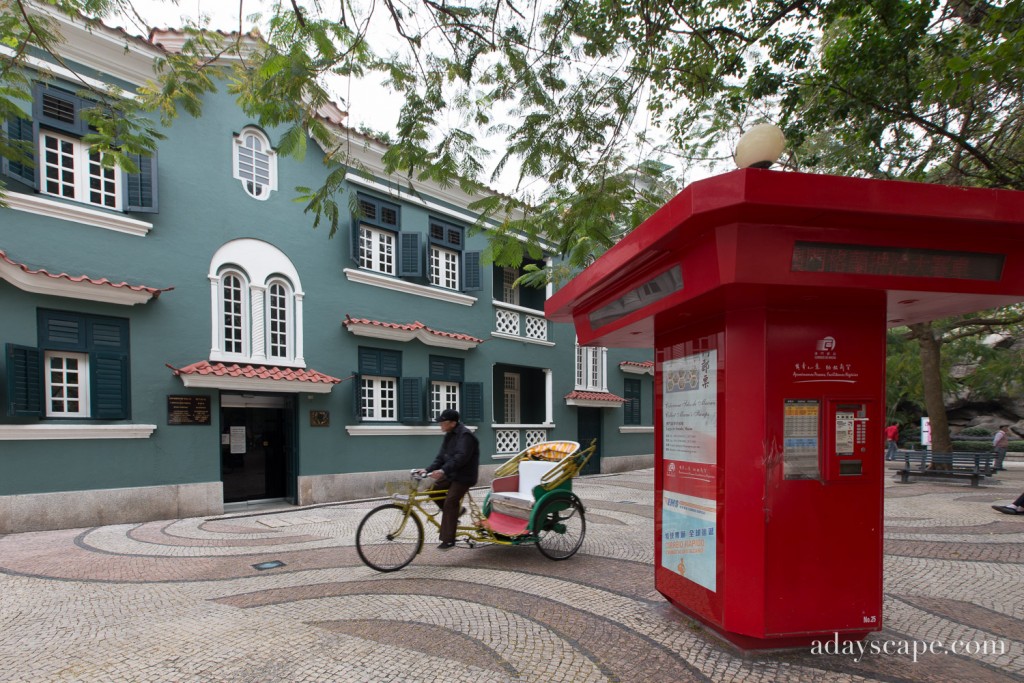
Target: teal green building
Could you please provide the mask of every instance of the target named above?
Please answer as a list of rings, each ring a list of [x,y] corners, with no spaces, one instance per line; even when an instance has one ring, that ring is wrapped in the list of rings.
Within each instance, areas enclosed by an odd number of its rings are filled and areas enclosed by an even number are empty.
[[[328,170],[314,141],[302,161],[275,154],[275,133],[251,122],[224,91],[206,97],[201,118],[182,116],[164,130],[156,156],[138,159],[139,174],[96,165],[82,139],[89,129],[80,112],[91,103],[65,67],[33,56],[35,87],[25,117],[4,121],[6,135],[32,145],[34,164],[3,159],[6,207],[0,207],[0,396],[0,533],[211,515],[270,499],[308,505],[380,495],[384,483],[430,462],[441,440],[433,419],[443,408],[456,407],[480,440],[485,475],[521,449],[545,439],[599,440],[591,472],[621,471],[653,464],[653,364],[650,353],[577,347],[572,326],[551,324],[542,313],[547,292],[514,286],[520,272],[482,263],[486,234],[469,233],[478,216],[467,208],[477,197],[426,182],[412,186],[383,172],[384,143],[345,127],[343,112],[327,106],[321,115],[352,150],[345,190],[355,210],[331,239],[294,200],[296,186],[320,187]],[[153,63],[181,40],[175,31],[138,39],[117,30],[60,17],[70,64],[97,86],[116,85],[130,95],[152,76]]]

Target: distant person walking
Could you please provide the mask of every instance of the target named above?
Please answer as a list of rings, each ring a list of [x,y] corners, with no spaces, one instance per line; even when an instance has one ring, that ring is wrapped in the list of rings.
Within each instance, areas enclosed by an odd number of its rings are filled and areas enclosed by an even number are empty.
[[[898,424],[894,423],[884,429],[887,442],[886,446],[885,457],[887,461],[895,460],[898,446]]]
[[[994,471],[1005,471],[1004,463],[1009,443],[1009,425],[1002,425],[993,437],[993,449],[995,453],[995,460]]]

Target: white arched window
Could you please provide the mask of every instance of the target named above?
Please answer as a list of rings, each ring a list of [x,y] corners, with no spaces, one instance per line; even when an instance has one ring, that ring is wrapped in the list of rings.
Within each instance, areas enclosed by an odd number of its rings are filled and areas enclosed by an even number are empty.
[[[212,325],[210,361],[219,361],[304,367],[302,324],[302,290],[297,271],[286,255],[269,243],[253,239],[240,239],[224,244],[213,257],[210,268]]]
[[[267,290],[267,312],[266,317],[267,355],[270,360],[289,359],[291,355],[292,319],[292,300],[291,289],[287,282],[279,278],[270,281]]]
[[[249,283],[244,274],[234,269],[225,269],[220,274],[220,295],[219,300],[221,348],[225,354],[238,359],[249,357],[250,324]]]
[[[277,190],[277,161],[276,154],[271,147],[268,138],[258,129],[246,126],[241,133],[234,136],[233,177],[240,180],[245,191],[254,198],[264,200],[268,198],[271,191]]]

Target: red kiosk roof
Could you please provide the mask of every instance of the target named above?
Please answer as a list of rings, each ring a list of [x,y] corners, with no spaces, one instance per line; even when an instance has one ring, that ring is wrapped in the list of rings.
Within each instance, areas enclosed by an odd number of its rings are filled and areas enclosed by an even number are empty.
[[[546,317],[559,322],[575,321],[581,344],[646,347],[653,345],[655,320],[670,324],[667,315],[695,320],[720,313],[726,306],[780,303],[792,297],[823,297],[839,306],[855,306],[866,297],[885,297],[889,325],[897,326],[1024,301],[1024,192],[959,187],[751,169],[743,169],[693,183],[547,301]]]

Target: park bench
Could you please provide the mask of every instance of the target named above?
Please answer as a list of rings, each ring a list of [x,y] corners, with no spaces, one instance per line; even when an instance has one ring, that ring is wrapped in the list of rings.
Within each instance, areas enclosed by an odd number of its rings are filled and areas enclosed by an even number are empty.
[[[897,454],[897,461],[902,461],[904,466],[897,470],[901,483],[910,483],[910,477],[931,477],[957,479],[969,479],[973,487],[978,487],[981,479],[987,476],[994,476],[993,464],[996,455],[992,452],[957,452],[941,454],[925,451],[899,450]]]

